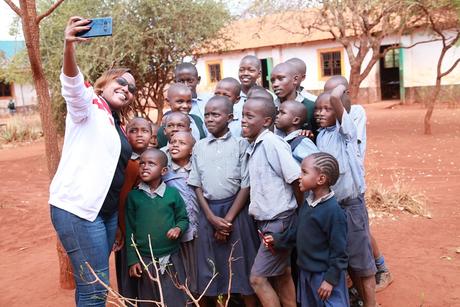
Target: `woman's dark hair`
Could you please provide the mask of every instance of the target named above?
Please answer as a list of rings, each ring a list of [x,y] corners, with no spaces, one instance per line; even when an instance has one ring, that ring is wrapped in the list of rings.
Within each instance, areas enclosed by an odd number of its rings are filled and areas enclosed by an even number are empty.
[[[94,90],[97,95],[101,95],[105,86],[111,81],[121,76],[126,73],[131,73],[131,70],[127,68],[119,67],[121,68],[113,68],[108,70],[101,75],[96,81],[94,85]]]

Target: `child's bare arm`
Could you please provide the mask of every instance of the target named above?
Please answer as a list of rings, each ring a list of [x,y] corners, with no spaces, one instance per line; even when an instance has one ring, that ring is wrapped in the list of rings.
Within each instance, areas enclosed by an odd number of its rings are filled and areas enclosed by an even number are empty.
[[[200,206],[209,222],[211,223],[216,230],[220,230],[225,231],[229,233],[231,229],[231,223],[220,217],[213,215],[215,214],[211,211],[207,202],[200,187],[196,187],[195,190],[198,202],[199,202]]]
[[[236,197],[231,207],[227,213],[224,219],[229,222],[232,223],[233,221],[239,213],[246,205],[249,198],[249,187],[247,188],[241,188]]]
[[[340,84],[338,86],[333,89],[330,96],[330,100],[331,104],[335,111],[337,118],[337,120],[341,123],[343,112],[345,112],[344,106],[343,106],[341,98],[345,91],[346,91],[346,87],[344,85]]]

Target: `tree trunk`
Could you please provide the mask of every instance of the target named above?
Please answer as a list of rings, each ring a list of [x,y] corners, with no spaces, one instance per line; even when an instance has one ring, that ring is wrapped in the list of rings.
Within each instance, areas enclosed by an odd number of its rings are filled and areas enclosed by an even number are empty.
[[[37,17],[35,1],[20,0],[20,5],[23,13],[22,20],[22,26],[33,77],[35,88],[37,93],[40,116],[45,140],[45,148],[48,172],[50,179],[54,176],[59,162],[60,156],[57,139],[57,130],[52,117],[51,101],[48,84],[42,66],[39,44],[39,27],[37,21]]]
[[[33,77],[38,99],[39,110],[45,141],[45,150],[48,173],[50,180],[54,175],[58,166],[60,156],[56,126],[52,118],[51,100],[48,83],[43,70],[40,51],[39,40],[39,26],[37,18],[36,5],[34,0],[20,0],[20,6],[22,13],[22,26]],[[73,289],[75,286],[71,267],[69,261],[60,261],[60,287],[67,289]],[[58,254],[60,255],[58,247]]]
[[[427,135],[431,135],[432,133],[431,118],[433,113],[434,107],[438,98],[441,88],[441,78],[438,77],[436,80],[436,83],[432,99],[429,101],[426,113],[424,119],[424,133]]]
[[[360,65],[357,67],[351,67],[350,73],[349,84],[349,96],[352,102],[353,103],[357,103],[358,93],[359,95],[360,75]]]

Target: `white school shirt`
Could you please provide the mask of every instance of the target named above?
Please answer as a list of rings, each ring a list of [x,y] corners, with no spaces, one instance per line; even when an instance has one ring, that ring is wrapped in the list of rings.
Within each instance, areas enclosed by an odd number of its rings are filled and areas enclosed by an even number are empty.
[[[250,199],[249,212],[257,221],[267,220],[271,220],[285,212],[291,211],[297,207],[297,202],[292,188],[290,184],[300,177],[300,167],[296,161],[292,156],[290,147],[285,141],[268,130],[264,130],[257,138],[247,149],[250,187]]]
[[[365,110],[361,105],[355,104],[351,106],[349,114],[353,121],[356,127],[357,131],[357,135],[358,147],[362,160],[364,160],[366,149],[367,142],[366,129],[367,118]]]
[[[336,121],[336,125],[325,128],[320,128],[316,141],[319,150],[330,154],[336,158],[339,164],[339,170],[340,174],[337,183],[332,187],[339,202],[356,198],[361,194],[365,192],[366,187],[364,177],[364,169],[358,148],[356,132],[356,127],[349,114],[344,110],[341,122]]]

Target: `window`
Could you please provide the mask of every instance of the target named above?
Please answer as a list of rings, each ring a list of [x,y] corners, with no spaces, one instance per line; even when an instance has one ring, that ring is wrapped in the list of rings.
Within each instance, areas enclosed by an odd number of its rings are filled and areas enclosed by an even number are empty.
[[[399,66],[399,49],[392,49],[387,52],[384,58],[384,68],[398,68]]]
[[[222,79],[221,74],[221,67],[220,63],[215,63],[213,64],[208,64],[209,78],[209,79],[211,83],[215,83],[221,80]]]
[[[321,68],[320,66],[321,77],[329,77],[335,75],[342,75],[342,50],[327,50],[319,52],[320,62]]]
[[[0,97],[10,97],[12,96],[11,89],[11,84],[9,83],[3,82],[5,81],[0,81]]]

